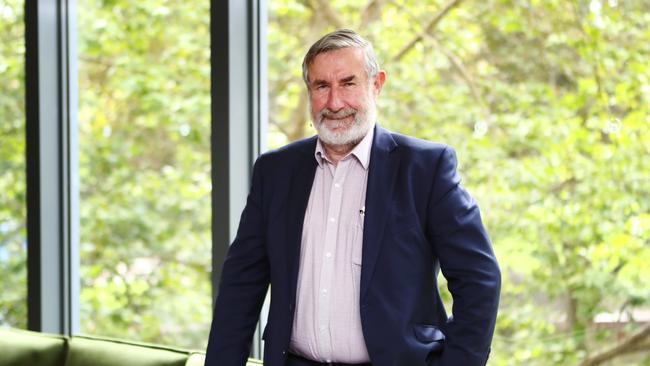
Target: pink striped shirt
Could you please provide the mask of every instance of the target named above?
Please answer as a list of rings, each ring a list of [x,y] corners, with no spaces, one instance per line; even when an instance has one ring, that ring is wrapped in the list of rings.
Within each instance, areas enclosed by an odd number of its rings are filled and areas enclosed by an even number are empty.
[[[315,157],[318,163],[305,216],[302,237],[295,315],[290,346],[291,352],[309,359],[323,362],[361,363],[370,361],[361,328],[359,296],[366,191],[371,147],[374,131],[371,127],[368,133],[352,151],[335,165],[328,158],[320,141],[317,142]]]

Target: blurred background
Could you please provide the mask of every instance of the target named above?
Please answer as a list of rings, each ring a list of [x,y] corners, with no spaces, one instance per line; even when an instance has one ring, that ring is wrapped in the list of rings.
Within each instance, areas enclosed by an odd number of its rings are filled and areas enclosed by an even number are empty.
[[[650,2],[643,0],[464,0],[334,0],[265,0],[264,33],[267,101],[264,143],[269,150],[315,133],[309,124],[307,97],[301,77],[301,61],[308,47],[324,33],[342,27],[355,29],[372,42],[388,78],[378,104],[380,124],[394,131],[452,145],[458,153],[463,184],[478,201],[504,275],[500,311],[489,365],[650,365],[650,68]],[[210,76],[210,46],[210,2],[206,0],[77,0],[78,131],[80,332],[199,349],[206,347],[211,316],[211,233]],[[25,127],[25,0],[0,0],[0,317],[0,325],[27,329],[27,269]],[[443,280],[441,286],[448,304],[452,303]]]

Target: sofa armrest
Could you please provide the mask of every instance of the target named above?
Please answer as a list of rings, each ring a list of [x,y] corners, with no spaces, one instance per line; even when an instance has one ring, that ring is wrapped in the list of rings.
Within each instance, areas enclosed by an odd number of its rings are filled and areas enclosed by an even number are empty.
[[[65,366],[122,366],[126,365],[133,366],[184,366],[190,352],[171,348],[160,346],[102,338],[82,336],[74,336],[69,342],[70,346]]]
[[[64,366],[67,344],[67,339],[62,336],[52,335],[35,332],[12,329],[0,328],[0,366],[29,366],[33,365],[46,366]]]
[[[187,366],[204,366],[205,362],[205,355],[204,353],[200,353],[196,352],[198,353],[192,353],[188,359],[186,364],[184,365]],[[246,365],[247,366],[263,366],[262,361],[254,359],[249,359]]]

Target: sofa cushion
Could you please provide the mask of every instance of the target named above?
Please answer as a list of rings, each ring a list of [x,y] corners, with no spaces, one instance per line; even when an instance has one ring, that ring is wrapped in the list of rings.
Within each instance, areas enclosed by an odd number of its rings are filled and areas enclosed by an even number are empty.
[[[69,351],[65,366],[123,366],[127,365],[132,366],[184,366],[188,357],[189,352],[160,346],[129,342],[103,338],[99,338],[83,336],[75,336],[69,342]]]
[[[205,362],[205,354],[203,353],[192,353],[188,359],[186,364],[184,365],[187,366],[204,366]],[[262,361],[254,359],[248,359],[246,366],[262,366]]]
[[[185,366],[204,366],[205,362],[205,354],[199,353],[192,353],[187,360]]]
[[[0,357],[0,366],[30,365],[49,366],[62,366],[65,358],[66,342],[65,337],[34,332],[11,329],[0,328],[0,350],[2,354]]]

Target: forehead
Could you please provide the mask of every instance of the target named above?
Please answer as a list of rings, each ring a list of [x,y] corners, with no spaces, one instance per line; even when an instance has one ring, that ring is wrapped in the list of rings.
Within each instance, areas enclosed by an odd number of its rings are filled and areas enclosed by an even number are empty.
[[[310,81],[318,79],[326,80],[355,75],[359,77],[365,76],[364,63],[364,57],[363,50],[359,48],[349,47],[322,53],[316,56],[309,67],[309,75]]]

